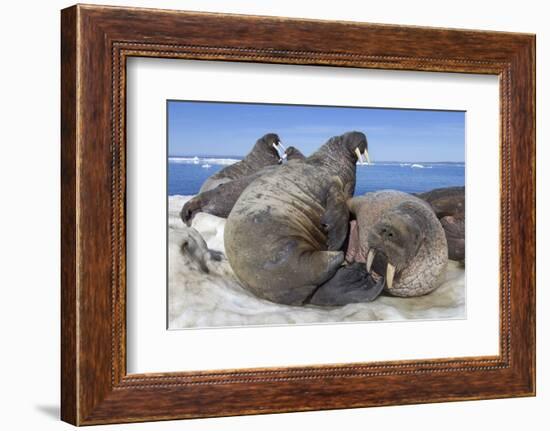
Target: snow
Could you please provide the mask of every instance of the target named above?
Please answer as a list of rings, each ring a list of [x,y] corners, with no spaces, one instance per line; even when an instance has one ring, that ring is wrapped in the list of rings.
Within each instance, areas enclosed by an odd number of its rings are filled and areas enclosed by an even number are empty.
[[[431,294],[415,298],[401,298],[382,296],[370,303],[352,304],[340,307],[292,306],[279,305],[256,297],[241,286],[235,276],[225,256],[223,237],[225,219],[200,212],[193,221],[192,227],[185,226],[179,217],[181,206],[192,196],[169,196],[169,281],[168,291],[169,329],[176,329],[206,327],[228,327],[232,326],[306,324],[336,322],[423,320],[440,319],[465,319],[465,269],[459,262],[450,261],[443,284]]]

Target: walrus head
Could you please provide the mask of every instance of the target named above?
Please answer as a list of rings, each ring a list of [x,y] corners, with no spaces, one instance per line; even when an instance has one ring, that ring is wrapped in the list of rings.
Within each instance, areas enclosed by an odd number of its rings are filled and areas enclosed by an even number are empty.
[[[201,212],[203,204],[201,197],[201,193],[200,195],[195,196],[185,203],[180,211],[180,217],[185,224],[190,227],[193,219],[197,213]]]
[[[252,151],[256,155],[259,157],[268,159],[272,160],[274,157],[277,163],[282,163],[284,158],[285,150],[278,135],[274,133],[269,133],[258,139]]]
[[[387,288],[391,294],[394,278],[399,277],[400,271],[407,267],[417,254],[420,247],[424,240],[424,232],[428,230],[429,223],[423,211],[419,211],[417,206],[410,202],[403,202],[385,213],[369,232],[368,239],[369,248],[366,265],[369,272],[373,269],[377,274],[385,276]]]
[[[356,161],[360,161],[364,165],[365,160],[370,163],[368,152],[368,144],[367,139],[364,133],[355,131],[351,131],[353,132],[348,132],[342,135],[341,138],[348,151],[353,157],[357,157]]]
[[[338,136],[333,136],[313,154],[306,159],[313,164],[321,164],[328,167],[332,166],[336,171],[340,172],[348,168],[353,168],[355,173],[355,165],[357,161],[364,163],[363,156],[369,162],[367,138],[363,132],[351,131]]]
[[[285,151],[283,158],[285,158],[289,161],[296,160],[301,160],[305,159],[305,156],[296,147],[290,146]]]

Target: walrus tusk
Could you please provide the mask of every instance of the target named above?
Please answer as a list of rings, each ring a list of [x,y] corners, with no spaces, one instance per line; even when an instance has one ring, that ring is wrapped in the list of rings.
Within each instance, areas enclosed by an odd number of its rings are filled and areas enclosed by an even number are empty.
[[[393,284],[393,281],[395,273],[395,266],[391,265],[393,264],[388,263],[387,265],[386,272],[386,282],[389,289],[391,289]]]
[[[367,164],[371,165],[369,164],[371,164],[369,156],[367,149],[365,149],[364,153],[363,153],[365,157]]]
[[[286,149],[280,141],[276,143],[274,143],[272,144],[277,151],[280,151],[281,149],[282,148],[283,153],[286,152]],[[280,146],[281,148],[279,148]]]
[[[276,143],[274,143],[272,144],[278,153],[281,160],[281,161],[287,158],[286,149],[280,141]],[[281,155],[282,152],[282,157]]]
[[[358,158],[358,162],[359,160],[362,166],[364,163],[363,155],[361,153],[358,147],[355,150],[355,152]]]
[[[367,256],[366,264],[367,272],[371,273],[371,268],[373,263],[376,252],[375,253],[374,249],[370,249]]]

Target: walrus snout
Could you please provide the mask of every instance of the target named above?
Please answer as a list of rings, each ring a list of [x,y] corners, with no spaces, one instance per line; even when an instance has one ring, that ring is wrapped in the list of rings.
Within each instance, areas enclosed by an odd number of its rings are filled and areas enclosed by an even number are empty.
[[[281,141],[278,135],[274,133],[268,133],[261,138],[261,140],[266,146],[269,151],[278,158],[278,162],[281,163],[286,157],[286,153],[285,155],[286,150]]]
[[[182,208],[180,212],[180,217],[185,224],[190,227],[193,219],[198,212],[200,212],[202,205],[199,199],[193,198],[186,202]]]
[[[287,156],[285,147],[283,145],[280,140],[276,141],[272,145],[276,152],[278,157],[279,157],[279,163],[282,163],[284,159],[286,159]]]
[[[381,248],[371,247],[367,253],[366,266],[367,272],[374,275],[375,274],[384,277],[388,288],[392,289],[395,277],[398,272],[395,262],[396,260],[394,255],[391,260],[387,257],[386,251]]]
[[[411,261],[417,253],[423,238],[420,227],[420,221],[410,214],[402,211],[397,207],[396,209],[388,212],[373,228],[369,233],[368,239],[368,243],[370,247],[367,257],[367,270],[370,271],[373,264],[376,272],[382,275],[385,275],[388,288],[391,289],[395,275]],[[378,257],[377,263],[374,259]]]
[[[380,230],[379,234],[384,241],[392,241],[393,237],[397,237],[398,235],[398,231],[391,226],[385,225],[383,225]]]

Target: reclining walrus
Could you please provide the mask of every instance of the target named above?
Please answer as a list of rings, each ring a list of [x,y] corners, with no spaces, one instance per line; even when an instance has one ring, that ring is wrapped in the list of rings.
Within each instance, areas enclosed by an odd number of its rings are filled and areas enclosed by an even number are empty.
[[[346,258],[350,262],[364,262],[367,270],[385,277],[386,291],[392,295],[406,297],[424,295],[440,286],[448,262],[445,233],[434,212],[427,203],[412,195],[394,190],[385,190],[370,193],[351,199],[348,204],[356,219],[352,223]]]
[[[348,234],[349,210],[345,202],[353,196],[356,177],[356,163],[365,153],[368,159],[366,136],[359,132],[350,132],[332,138],[310,157],[281,167],[254,180],[243,192],[232,209],[225,227],[224,238],[226,254],[234,272],[244,286],[259,297],[278,303],[293,305],[300,305],[310,302],[318,288],[334,276],[344,261],[344,253],[341,249]],[[363,264],[353,274],[360,274],[355,284],[345,283],[347,291],[340,295],[353,297],[355,302],[371,299],[373,284]]]
[[[282,158],[279,154],[279,150],[285,151],[277,134],[269,133],[258,139],[251,151],[240,161],[224,168],[209,177],[201,186],[200,193],[213,189],[224,183],[250,175],[267,166],[276,165],[282,162]]]
[[[189,226],[197,213],[202,212],[224,218],[227,218],[236,202],[246,187],[259,177],[280,168],[281,164],[274,166],[267,166],[250,175],[235,179],[219,185],[215,188],[198,194],[185,203],[180,212],[180,216],[183,222]],[[283,157],[289,162],[296,160],[302,160],[306,157],[295,147],[290,147],[286,149]]]

